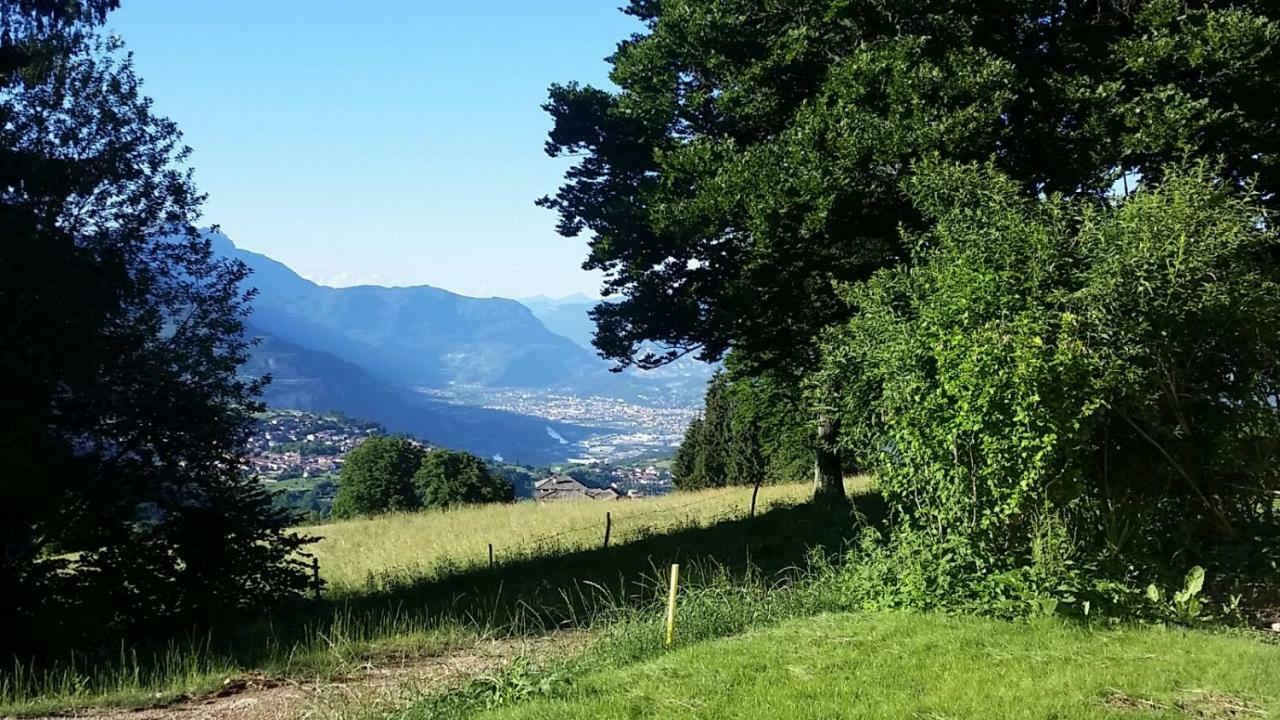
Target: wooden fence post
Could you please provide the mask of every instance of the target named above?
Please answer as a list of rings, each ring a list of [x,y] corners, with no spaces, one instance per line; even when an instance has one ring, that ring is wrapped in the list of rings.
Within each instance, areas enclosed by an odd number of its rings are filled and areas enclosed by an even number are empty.
[[[311,560],[312,579],[314,598],[317,602],[320,599],[322,584],[320,577],[319,561],[317,557],[313,556]]]
[[[489,566],[491,570],[494,565],[494,552],[492,543],[488,543],[488,552]]]
[[[606,526],[605,530],[603,547],[607,549],[609,545],[611,530],[611,513],[606,511]]]

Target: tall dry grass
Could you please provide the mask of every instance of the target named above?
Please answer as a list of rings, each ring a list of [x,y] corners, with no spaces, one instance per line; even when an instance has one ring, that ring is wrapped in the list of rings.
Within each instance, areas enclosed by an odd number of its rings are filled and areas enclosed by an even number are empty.
[[[612,519],[610,545],[621,544],[678,528],[705,527],[724,520],[745,517],[749,510],[752,488],[734,487],[632,500],[600,501],[525,502],[393,515],[334,523],[306,528],[306,532],[322,539],[310,548],[320,561],[321,574],[332,593],[345,594],[360,592],[378,583],[379,577],[427,577],[448,570],[487,565],[489,545],[493,545],[496,563],[506,558],[555,553],[599,547],[603,543],[607,511]],[[800,503],[811,497],[811,487],[804,483],[761,487],[757,505],[757,514],[777,506]],[[851,489],[866,487],[865,479],[850,480]]]

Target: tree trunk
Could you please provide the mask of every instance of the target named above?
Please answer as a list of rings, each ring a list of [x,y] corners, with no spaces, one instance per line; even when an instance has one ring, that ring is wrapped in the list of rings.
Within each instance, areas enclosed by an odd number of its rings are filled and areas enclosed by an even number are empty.
[[[842,466],[836,445],[839,432],[839,419],[823,414],[818,417],[815,448],[814,497],[816,503],[830,505],[847,505],[848,499],[844,491]]]

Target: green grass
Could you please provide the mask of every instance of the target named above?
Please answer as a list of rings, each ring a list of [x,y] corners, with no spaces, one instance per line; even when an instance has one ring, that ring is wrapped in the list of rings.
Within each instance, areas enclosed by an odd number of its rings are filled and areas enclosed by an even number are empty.
[[[537,698],[477,717],[495,720],[642,718],[1046,718],[1263,718],[1280,711],[1280,648],[1246,637],[1159,628],[1096,630],[1057,622],[1011,623],[968,617],[895,613],[822,615],[793,620],[743,636],[689,645],[629,666],[601,670],[578,678],[552,698]]]
[[[444,572],[487,566],[489,544],[493,545],[496,561],[501,562],[593,549],[602,546],[607,511],[612,519],[610,543],[616,545],[688,528],[703,528],[747,515],[752,489],[738,487],[615,502],[519,503],[391,515],[372,519],[332,523],[305,528],[307,533],[322,539],[311,549],[320,560],[322,576],[335,594],[358,594],[409,578],[431,577]],[[813,492],[808,484],[763,486],[758,501],[757,512],[804,502]],[[852,479],[849,484],[852,490],[866,489],[866,479]]]
[[[1280,709],[1280,649],[1243,636],[1144,628],[1100,630],[1051,622],[1022,624],[940,615],[843,613],[863,606],[839,581],[839,568],[806,560],[839,552],[857,528],[851,517],[796,502],[809,494],[806,485],[766,489],[760,514],[746,518],[749,488],[622,503],[579,503],[478,508],[332,524],[315,528],[324,538],[318,549],[329,590],[319,601],[265,619],[202,631],[158,648],[122,648],[119,658],[0,673],[0,715],[61,712],[92,705],[140,706],[212,689],[226,677],[250,671],[303,680],[353,674],[370,659],[425,657],[468,646],[481,638],[536,634],[563,628],[590,629],[597,640],[583,654],[566,659],[527,658],[466,686],[445,691],[407,688],[399,706],[353,704],[335,711],[350,717],[459,718],[490,710],[492,718],[1053,717],[1250,717]],[[678,648],[662,648],[661,620],[667,569],[673,561],[682,565]],[[862,519],[875,523],[885,509],[877,496],[864,494],[854,500]],[[601,547],[605,507],[615,519],[610,547]],[[488,565],[489,542],[495,544],[495,567]]]
[[[548,629],[594,627],[634,608],[651,606],[661,594],[661,569],[674,560],[691,564],[690,582],[698,582],[698,567],[742,571],[751,566],[773,574],[800,563],[811,546],[837,549],[847,529],[801,502],[809,493],[807,485],[763,488],[757,517],[746,518],[751,488],[738,488],[614,503],[519,504],[386,517],[303,528],[324,538],[316,548],[329,587],[322,598],[289,611],[224,627],[193,629],[187,636],[139,647],[125,646],[104,656],[45,659],[38,665],[0,668],[0,716],[41,714],[90,706],[137,707],[208,692],[229,676],[252,672],[303,680],[341,676],[382,655],[429,657],[489,637],[542,633]],[[614,516],[610,548],[602,547],[605,510]],[[487,545],[494,543],[496,566],[489,568]]]

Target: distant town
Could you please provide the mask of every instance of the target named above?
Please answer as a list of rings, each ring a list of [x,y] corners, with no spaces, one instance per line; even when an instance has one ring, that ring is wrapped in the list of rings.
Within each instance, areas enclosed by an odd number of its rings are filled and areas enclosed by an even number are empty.
[[[247,444],[250,471],[264,481],[273,482],[302,478],[314,478],[336,474],[340,467],[344,456],[369,437],[385,434],[385,430],[381,425],[367,421],[351,419],[339,414],[321,415],[297,411],[273,410],[259,416]]]
[[[314,519],[326,518],[335,493],[344,456],[369,438],[387,433],[378,423],[348,417],[339,413],[321,414],[290,410],[271,410],[258,415],[247,443],[247,470],[272,488],[277,504],[295,509]],[[666,494],[673,489],[668,448],[654,443],[643,452],[630,445],[639,459],[616,462],[589,454],[558,467],[531,467],[490,460],[491,471],[504,476],[515,486],[518,498],[545,501],[579,500],[622,500]],[[571,478],[582,485],[584,492],[536,493],[537,484],[556,477]]]
[[[570,462],[577,464],[636,462],[648,458],[669,457],[680,444],[685,430],[699,409],[693,407],[663,404],[639,404],[612,397],[571,395],[539,390],[498,389],[469,386],[454,386],[447,390],[423,388],[419,391],[441,400],[458,404],[474,405],[588,427],[602,428],[606,430],[576,444],[579,456]]]

